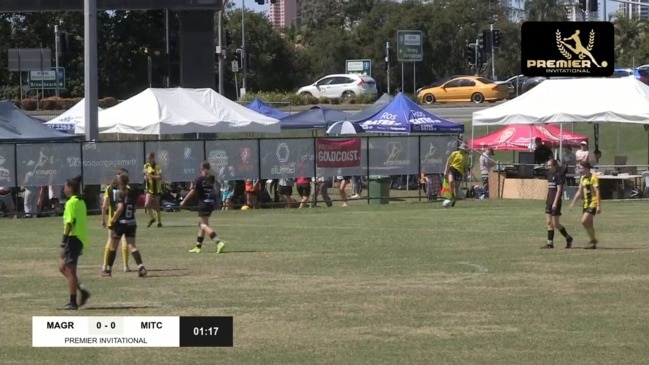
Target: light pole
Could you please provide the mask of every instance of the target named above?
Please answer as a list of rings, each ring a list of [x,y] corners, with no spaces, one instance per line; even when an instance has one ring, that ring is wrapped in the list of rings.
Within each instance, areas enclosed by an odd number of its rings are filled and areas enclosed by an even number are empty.
[[[491,68],[492,80],[496,80],[495,69],[495,49],[493,40],[494,38],[494,25],[493,21],[490,25],[490,30],[491,60]]]
[[[170,62],[170,36],[169,9],[165,9],[165,46],[166,68],[166,77],[165,82],[166,88],[170,88],[170,69],[171,71]]]
[[[60,41],[60,34],[59,25],[55,23],[54,27],[55,43],[55,91],[56,98],[60,96],[59,87],[59,63]]]
[[[241,24],[242,30],[241,54],[242,72],[242,82],[241,97],[245,96],[247,84],[246,80],[247,76],[247,63],[246,61],[247,57],[247,53],[245,41],[246,37],[245,36],[245,0],[242,0],[242,12],[241,10],[242,17]]]

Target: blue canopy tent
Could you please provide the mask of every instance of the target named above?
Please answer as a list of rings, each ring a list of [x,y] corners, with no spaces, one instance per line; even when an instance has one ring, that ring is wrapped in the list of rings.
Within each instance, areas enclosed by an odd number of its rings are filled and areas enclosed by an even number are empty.
[[[386,93],[385,93],[371,105],[365,109],[358,112],[359,113],[354,114],[349,117],[348,121],[355,123],[365,121],[373,117],[394,99],[393,97]]]
[[[348,113],[323,106],[316,106],[291,115],[280,120],[280,125],[282,130],[301,129],[324,129],[335,122],[347,120],[350,116]]]
[[[465,128],[463,124],[450,121],[429,112],[418,105],[410,99],[400,92],[391,102],[380,109],[377,113],[363,121],[357,121],[366,132],[375,133],[425,133],[448,134],[463,133]]]
[[[246,107],[252,110],[269,117],[280,120],[284,118],[289,116],[289,114],[283,112],[273,108],[268,105],[258,98],[256,98],[246,106]]]
[[[10,102],[0,102],[0,142],[14,142],[37,141],[50,141],[73,140],[78,138],[75,136],[62,133],[49,128],[34,118],[27,115],[20,109]]]

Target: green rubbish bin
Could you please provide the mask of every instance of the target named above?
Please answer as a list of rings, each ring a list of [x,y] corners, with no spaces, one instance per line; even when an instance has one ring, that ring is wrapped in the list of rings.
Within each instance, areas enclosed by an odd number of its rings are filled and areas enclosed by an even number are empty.
[[[369,176],[368,186],[368,190],[369,204],[389,204],[391,183],[391,178],[388,176]]]

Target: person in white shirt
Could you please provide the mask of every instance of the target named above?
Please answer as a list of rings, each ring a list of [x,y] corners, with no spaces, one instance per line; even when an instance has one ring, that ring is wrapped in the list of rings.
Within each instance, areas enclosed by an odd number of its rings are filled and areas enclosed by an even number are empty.
[[[575,153],[575,157],[576,169],[575,173],[580,176],[581,174],[581,169],[580,164],[583,162],[590,162],[593,157],[590,153],[588,149],[588,143],[584,141],[582,141],[580,145],[580,150],[576,151]]]
[[[483,194],[480,198],[489,198],[489,173],[491,169],[495,164],[492,158],[494,156],[494,152],[493,148],[489,147],[482,152],[479,160],[481,177],[482,179],[482,184]]]
[[[24,210],[25,218],[29,218],[36,217],[37,213],[36,206],[38,194],[39,187],[33,185],[33,172],[28,172],[25,177],[24,186]]]

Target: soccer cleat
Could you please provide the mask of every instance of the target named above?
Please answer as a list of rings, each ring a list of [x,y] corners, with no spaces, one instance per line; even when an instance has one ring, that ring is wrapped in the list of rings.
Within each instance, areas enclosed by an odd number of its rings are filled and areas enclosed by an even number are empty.
[[[598,248],[596,246],[598,242],[597,240],[593,240],[591,241],[590,241],[588,245],[585,247],[583,248],[586,249],[594,249]]]
[[[188,251],[188,252],[193,253],[199,253],[201,252],[201,248],[199,247],[194,247],[194,248]]]
[[[554,247],[554,245],[552,244],[547,244],[539,248],[544,249],[553,249]]]
[[[148,224],[147,227],[148,228],[152,226],[156,221],[155,219],[151,219]]]
[[[456,200],[453,200],[451,206],[451,207],[455,207],[456,203]]]
[[[101,270],[103,271],[99,274],[103,277],[111,277],[112,275],[111,271],[107,270]]]
[[[573,238],[572,236],[568,236],[567,238],[566,236],[566,246],[565,248],[567,249],[571,249],[572,248]]]
[[[62,310],[78,310],[78,307],[76,303],[74,303],[68,302],[67,304],[57,309]]]
[[[157,226],[159,228],[163,227],[162,226],[162,223],[158,223]]]
[[[132,272],[132,270],[127,266],[125,267],[123,268],[125,269],[123,269],[125,273]]]
[[[147,271],[145,267],[143,266],[141,266],[138,270],[138,276],[141,277],[145,277],[147,275]]]
[[[88,290],[84,289],[80,289],[81,294],[80,299],[79,307],[84,306],[87,302],[87,301],[91,296],[90,292]]]
[[[216,252],[217,254],[221,253],[225,245],[226,244],[222,241],[219,241],[216,246]]]

